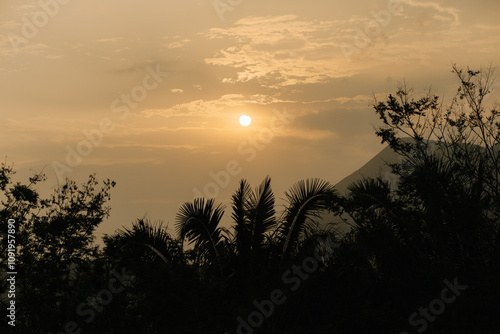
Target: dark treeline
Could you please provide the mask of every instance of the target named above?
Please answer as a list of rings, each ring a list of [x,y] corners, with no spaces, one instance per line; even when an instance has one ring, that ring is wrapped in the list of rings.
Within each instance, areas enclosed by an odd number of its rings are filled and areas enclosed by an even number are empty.
[[[457,96],[446,106],[429,91],[425,96],[414,98],[411,90],[403,86],[384,101],[375,101],[374,108],[383,123],[376,134],[402,157],[402,163],[391,165],[398,184],[390,184],[382,178],[360,180],[351,185],[346,195],[340,193],[327,181],[313,179],[297,182],[286,193],[286,207],[277,213],[270,177],[254,189],[243,179],[239,184],[227,209],[212,199],[197,199],[181,206],[176,216],[175,233],[168,233],[164,224],[138,219],[132,225],[104,238],[104,248],[94,244],[94,230],[110,214],[107,205],[114,181],[99,182],[94,175],[82,186],[69,180],[48,198],[41,198],[36,188],[46,178],[38,173],[24,183],[13,180],[14,169],[5,163],[0,166],[1,214],[2,231],[0,285],[2,314],[8,314],[7,237],[8,219],[15,220],[17,278],[15,328],[8,325],[9,318],[4,315],[0,327],[1,333],[246,333],[500,333],[500,134],[499,111],[483,102],[491,90],[493,70],[463,70],[454,66],[453,71],[459,80]],[[231,215],[232,225],[228,230],[219,225],[223,213]],[[333,223],[324,222],[327,215],[336,219]]]

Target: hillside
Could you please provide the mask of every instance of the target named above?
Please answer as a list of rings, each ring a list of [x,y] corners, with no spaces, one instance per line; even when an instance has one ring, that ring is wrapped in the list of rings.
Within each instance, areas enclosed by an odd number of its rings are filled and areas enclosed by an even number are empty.
[[[343,179],[334,186],[343,196],[346,193],[348,186],[352,183],[365,178],[374,178],[380,175],[385,179],[393,183],[395,176],[390,171],[388,164],[401,161],[401,157],[388,146],[380,152],[359,169]]]

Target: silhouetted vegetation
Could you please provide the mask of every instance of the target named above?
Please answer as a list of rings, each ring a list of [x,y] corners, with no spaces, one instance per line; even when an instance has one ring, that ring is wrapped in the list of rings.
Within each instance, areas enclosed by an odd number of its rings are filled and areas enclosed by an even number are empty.
[[[414,98],[411,90],[404,86],[384,101],[375,101],[374,108],[383,124],[375,133],[403,158],[401,163],[390,165],[398,183],[393,185],[381,178],[360,180],[350,186],[347,195],[339,194],[329,182],[317,179],[296,182],[287,192],[285,210],[277,213],[270,177],[253,190],[246,180],[241,181],[230,202],[231,228],[225,229],[220,223],[226,209],[213,199],[198,198],[181,206],[176,217],[175,234],[169,234],[163,224],[138,219],[132,225],[104,238],[105,248],[95,247],[93,233],[110,211],[106,204],[114,182],[108,180],[100,184],[93,175],[83,186],[69,180],[48,199],[41,199],[35,186],[44,180],[43,175],[34,175],[27,184],[14,183],[12,166],[0,166],[0,188],[3,194],[0,216],[3,227],[9,218],[17,221],[18,266],[16,331],[20,333],[69,333],[67,324],[73,321],[83,333],[350,333],[500,333],[500,130],[499,109],[484,102],[491,89],[493,71],[489,69],[478,71],[453,67],[453,71],[459,80],[457,95],[447,107],[429,91],[426,96]],[[5,274],[6,260],[2,257],[1,291],[7,291]],[[325,224],[325,213],[335,214],[340,222]],[[341,234],[337,228],[339,224],[351,225],[349,232]],[[264,321],[249,319],[259,311]],[[7,298],[2,294],[1,307],[6,310]],[[6,254],[6,242],[2,242],[2,254]],[[2,330],[9,327],[2,321]]]

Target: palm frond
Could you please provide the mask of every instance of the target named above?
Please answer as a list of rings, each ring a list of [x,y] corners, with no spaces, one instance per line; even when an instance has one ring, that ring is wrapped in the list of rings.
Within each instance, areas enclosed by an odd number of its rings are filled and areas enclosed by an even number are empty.
[[[357,205],[362,207],[377,206],[385,206],[392,201],[390,184],[379,177],[375,179],[371,178],[364,179],[354,182],[348,186],[349,196]]]
[[[288,203],[279,231],[279,235],[282,245],[282,257],[287,257],[293,247],[297,242],[301,234],[308,225],[314,224],[314,219],[319,217],[320,212],[329,208],[335,191],[333,187],[329,182],[319,179],[309,179],[297,182],[290,190],[285,193]]]
[[[140,219],[133,223],[132,228],[125,228],[118,230],[116,236],[112,237],[106,237],[105,240],[119,240],[119,244],[125,247],[130,247],[136,245],[147,248],[152,251],[161,259],[166,263],[170,263],[173,261],[173,257],[179,254],[182,254],[179,242],[171,237],[161,222],[155,223],[145,219]]]
[[[252,224],[252,248],[256,251],[261,248],[261,246],[265,233],[271,230],[276,225],[275,212],[275,198],[271,188],[271,181],[270,177],[266,177],[259,187],[256,188],[255,191],[249,194],[248,211],[249,218]]]
[[[235,223],[235,230],[236,234],[235,236],[238,253],[243,256],[246,257],[251,247],[251,237],[250,222],[248,216],[248,205],[249,195],[251,191],[250,187],[247,181],[243,179],[240,183],[239,187],[232,197],[232,218]]]
[[[179,236],[181,240],[186,240],[190,243],[194,243],[198,246],[201,246],[209,252],[213,258],[218,258],[218,247],[221,241],[221,231],[218,226],[224,213],[224,208],[220,205],[215,205],[214,199],[210,199],[206,200],[202,198],[197,198],[192,202],[187,202],[181,205],[176,216],[176,232]]]

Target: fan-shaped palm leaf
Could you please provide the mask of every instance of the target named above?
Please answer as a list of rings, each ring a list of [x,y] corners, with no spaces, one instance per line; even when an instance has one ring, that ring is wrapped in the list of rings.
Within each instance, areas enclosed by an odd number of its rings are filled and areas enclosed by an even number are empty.
[[[379,177],[375,179],[370,178],[364,179],[354,182],[348,186],[349,195],[350,199],[354,202],[356,207],[366,208],[371,207],[390,207],[392,200],[390,184]]]
[[[126,228],[122,229],[117,232],[116,236],[110,237],[106,237],[105,240],[115,241],[126,247],[133,245],[138,245],[149,249],[152,251],[167,264],[179,260],[182,256],[181,248],[177,240],[172,239],[161,222],[157,223],[152,223],[148,220],[140,219],[132,225],[132,229]]]
[[[206,200],[202,198],[198,198],[191,202],[185,202],[180,208],[176,216],[176,231],[182,241],[186,240],[190,243],[194,243],[202,249],[208,252],[213,259],[218,259],[218,248],[221,242],[221,231],[218,226],[224,213],[224,208],[220,205],[215,205],[214,199]]]

